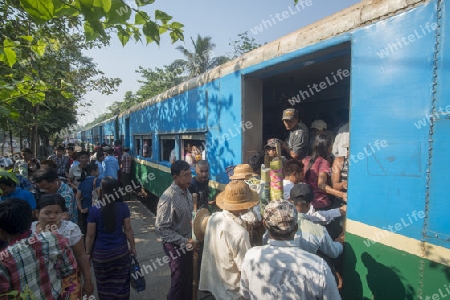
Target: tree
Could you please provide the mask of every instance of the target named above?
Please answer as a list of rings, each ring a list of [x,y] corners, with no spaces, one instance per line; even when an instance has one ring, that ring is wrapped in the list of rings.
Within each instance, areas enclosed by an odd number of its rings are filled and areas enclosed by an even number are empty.
[[[135,71],[140,74],[143,79],[138,82],[142,84],[136,94],[139,98],[140,102],[144,101],[165,91],[179,84],[183,81],[183,77],[180,75],[185,71],[182,67],[176,63],[171,63],[173,64],[163,66],[162,68],[155,67],[154,69],[150,68],[146,69],[140,66],[138,70]]]
[[[261,46],[261,44],[256,43],[256,39],[255,38],[251,38],[249,37],[249,33],[250,32],[246,31],[245,32],[238,34],[238,40],[230,41],[229,45],[233,47],[233,52],[229,55],[230,59],[234,59]]]
[[[207,36],[202,38],[199,34],[195,42],[191,37],[192,45],[195,51],[191,52],[183,46],[178,46],[177,49],[185,56],[185,60],[181,59],[174,61],[173,65],[174,64],[185,69],[188,78],[192,78],[228,61],[228,58],[224,56],[215,56],[213,49],[215,48],[215,44],[211,42],[211,37]]]
[[[154,42],[159,43],[161,34],[168,32],[173,42],[183,39],[183,25],[177,22],[171,22],[172,17],[160,10],[155,10],[153,18],[139,8],[154,2],[154,0],[137,0],[126,3],[120,0],[6,0],[0,3],[0,120],[18,119],[19,113],[14,104],[18,99],[23,99],[31,103],[33,107],[45,101],[52,92],[58,93],[64,98],[77,98],[89,88],[100,89],[106,92],[114,90],[118,80],[110,80],[105,77],[93,79],[91,69],[84,69],[71,74],[83,81],[80,90],[70,88],[72,83],[66,80],[67,72],[77,69],[77,65],[62,65],[65,67],[55,71],[53,81],[44,76],[52,73],[41,70],[42,62],[53,55],[64,55],[64,51],[72,51],[69,45],[83,49],[107,45],[111,36],[116,34],[124,46],[131,37],[139,42],[144,37],[147,43]],[[83,45],[74,43],[70,38],[75,36]],[[85,58],[79,56],[81,64],[88,63]],[[96,75],[101,76],[101,72],[94,68]],[[68,44],[64,50],[60,45],[64,43]],[[0,122],[0,126],[7,126],[6,122]]]

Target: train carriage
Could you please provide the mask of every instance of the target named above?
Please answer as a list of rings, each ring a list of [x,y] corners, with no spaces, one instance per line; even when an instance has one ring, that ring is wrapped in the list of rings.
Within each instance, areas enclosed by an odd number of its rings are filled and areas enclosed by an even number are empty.
[[[447,200],[444,181],[450,161],[447,153],[450,141],[450,87],[446,85],[450,79],[450,30],[450,1],[374,0],[362,2],[314,24],[301,29],[212,70],[132,108],[111,120],[113,135],[131,147],[134,157],[135,180],[140,180],[146,189],[159,196],[171,182],[169,160],[172,149],[180,159],[187,143],[202,145],[211,166],[211,186],[215,192],[222,190],[228,181],[226,167],[247,161],[251,154],[261,149],[266,138],[284,133],[280,115],[285,108],[296,107],[303,113],[303,122],[308,125],[320,115],[332,115],[338,110],[348,108],[350,112],[350,153],[352,157],[349,173],[344,279],[344,299],[441,299],[450,294],[450,243],[450,221],[445,215],[450,206]],[[144,142],[151,146],[151,157],[143,157]],[[95,129],[85,134],[95,141]]]

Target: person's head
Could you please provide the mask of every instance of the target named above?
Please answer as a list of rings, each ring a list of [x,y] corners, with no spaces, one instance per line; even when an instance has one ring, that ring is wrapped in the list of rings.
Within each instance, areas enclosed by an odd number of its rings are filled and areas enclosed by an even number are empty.
[[[310,185],[309,185],[305,183],[298,183],[293,186],[290,192],[290,201],[294,204],[297,209],[297,211],[303,213],[307,213],[309,209],[314,198],[314,195],[313,190]]]
[[[44,160],[40,161],[40,168],[51,168],[55,169],[57,168],[56,163],[52,160]]]
[[[277,156],[276,147],[277,143],[281,143],[281,141],[277,139],[269,139],[264,147],[265,150],[267,155],[271,156],[269,157],[273,157]]]
[[[107,154],[110,155],[114,155],[114,149],[110,147],[108,147],[106,151]]]
[[[110,176],[108,176],[103,178],[101,182],[101,186],[102,198],[104,198],[108,200],[113,199],[114,199],[114,201],[110,201],[108,202],[113,202],[119,200],[121,201],[123,199],[120,197],[120,193],[118,193],[119,187],[120,189],[120,184],[117,179],[114,178]],[[119,195],[119,197],[116,196]]]
[[[216,201],[217,206],[222,209],[230,212],[237,215],[248,212],[248,210],[259,203],[259,197],[258,193],[250,189],[249,185],[242,180],[233,180],[227,184],[224,191],[218,194]]]
[[[118,146],[117,147],[122,145],[122,141],[121,140],[117,140],[114,142],[114,146]]]
[[[253,170],[253,172],[259,175],[261,174],[261,166],[264,162],[264,156],[262,153],[258,152],[253,154],[249,157],[248,165],[249,164]]]
[[[301,161],[295,160],[291,160],[287,161],[284,167],[284,170],[285,178],[291,181],[295,184],[301,182],[303,179],[304,175],[303,173],[304,165]]]
[[[77,157],[79,162],[80,162],[80,164],[84,166],[85,165],[89,162],[89,156],[88,152],[84,151],[81,151],[77,153]]]
[[[327,159],[328,155],[330,154],[332,149],[331,139],[328,135],[324,134],[321,134],[316,136],[314,143],[313,150],[313,156],[315,157],[320,156],[325,159]]]
[[[38,202],[36,207],[37,211],[37,217],[39,221],[42,228],[53,225],[59,226],[62,218],[62,214],[67,211],[65,204],[65,199],[60,195],[55,193],[53,194],[48,194],[42,195]]]
[[[59,145],[55,148],[55,152],[58,157],[62,157],[63,156],[65,151],[65,147],[63,145]]]
[[[21,157],[26,161],[28,161],[32,159],[32,153],[31,149],[27,148],[24,148],[20,150],[21,154]]]
[[[25,201],[20,199],[11,198],[0,202],[0,239],[7,241],[11,240],[16,236],[26,232],[30,229],[32,221],[32,210],[29,204]]]
[[[311,125],[311,130],[316,132],[314,133],[317,135],[324,133],[327,128],[327,124],[322,120],[318,119],[320,120],[315,120]]]
[[[289,129],[289,131],[295,128],[298,124],[300,119],[299,118],[299,114],[298,110],[291,108],[290,108],[283,111],[282,119],[285,126],[288,131]]]
[[[263,223],[265,227],[268,231],[271,238],[277,240],[293,240],[296,232],[298,228],[298,215],[297,210],[294,205],[290,202],[286,200],[273,200],[265,207],[264,212],[264,218]]]
[[[76,160],[77,158],[76,153],[74,151],[74,146],[71,146],[69,145],[66,150],[66,152],[67,156],[68,156],[73,159]]]
[[[192,176],[189,164],[185,161],[181,160],[176,160],[171,166],[171,174],[174,180],[175,184],[179,186],[182,189],[186,189],[190,186],[191,182]]]
[[[209,165],[207,161],[205,160],[201,160],[196,163],[196,168],[195,168],[197,176],[196,174],[196,177],[197,181],[202,182],[202,183],[208,181],[209,177]]]
[[[96,158],[97,156],[97,161],[102,162],[104,160],[105,156],[104,152],[101,150],[99,151],[97,151]]]
[[[98,176],[99,172],[99,168],[98,164],[94,161],[91,161],[86,167],[86,174],[89,176]]]
[[[33,179],[36,185],[37,186],[46,193],[49,194],[56,193],[58,189],[58,175],[55,169],[53,168],[42,168],[37,170],[36,170],[33,175]]]
[[[2,191],[4,196],[9,195],[15,191],[16,187],[16,181],[14,181],[11,177],[5,176],[0,176],[0,188]]]
[[[189,142],[187,142],[184,147],[184,150],[187,154],[189,151],[189,154],[192,150],[192,144]]]
[[[123,152],[128,153],[130,150],[130,148],[128,147],[123,147],[122,150]]]

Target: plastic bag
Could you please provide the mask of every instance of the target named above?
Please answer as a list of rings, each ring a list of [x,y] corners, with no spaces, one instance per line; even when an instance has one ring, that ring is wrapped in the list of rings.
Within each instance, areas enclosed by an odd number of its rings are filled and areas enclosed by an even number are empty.
[[[131,254],[131,264],[130,273],[131,271],[130,281],[131,287],[138,292],[144,291],[146,288],[146,284],[144,276],[144,272],[142,272],[138,262],[135,256]]]

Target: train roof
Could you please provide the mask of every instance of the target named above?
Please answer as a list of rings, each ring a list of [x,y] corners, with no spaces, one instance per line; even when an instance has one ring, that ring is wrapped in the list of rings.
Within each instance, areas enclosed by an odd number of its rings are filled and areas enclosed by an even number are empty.
[[[118,115],[119,117],[132,113],[152,104],[160,102],[177,95],[229,74],[294,51],[330,38],[382,19],[417,6],[426,2],[425,0],[411,0],[407,1],[387,0],[364,0],[359,3],[291,33],[241,56],[180,84],[162,93],[132,107]]]

